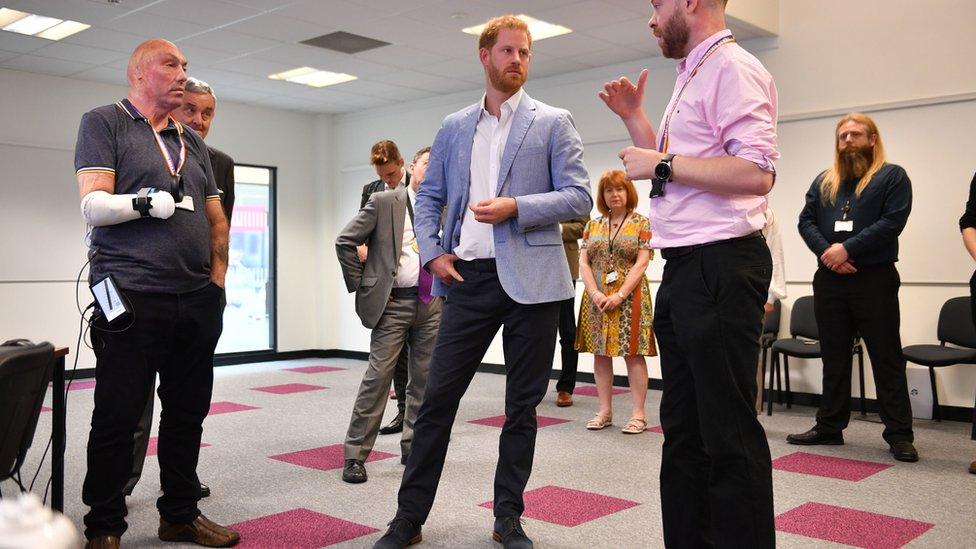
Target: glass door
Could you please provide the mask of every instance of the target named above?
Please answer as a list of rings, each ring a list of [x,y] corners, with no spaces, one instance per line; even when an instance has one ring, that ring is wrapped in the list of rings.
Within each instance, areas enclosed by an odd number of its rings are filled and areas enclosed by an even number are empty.
[[[217,354],[244,353],[276,350],[275,295],[276,266],[274,205],[276,168],[237,164],[235,168],[235,200],[230,231],[229,265],[225,284],[227,304],[224,314],[223,333],[216,349]]]

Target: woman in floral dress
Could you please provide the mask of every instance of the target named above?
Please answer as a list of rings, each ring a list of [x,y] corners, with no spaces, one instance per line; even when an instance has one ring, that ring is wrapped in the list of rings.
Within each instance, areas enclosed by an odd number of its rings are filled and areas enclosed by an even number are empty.
[[[657,356],[652,326],[652,305],[645,271],[653,253],[650,247],[651,231],[648,219],[636,213],[637,193],[633,184],[621,170],[611,170],[602,175],[596,195],[597,207],[602,216],[588,222],[584,230],[580,252],[580,274],[586,290],[581,303],[576,342],[576,350],[594,354],[594,375],[601,407],[595,417],[586,424],[587,429],[599,430],[612,425],[612,386],[613,378],[612,357],[623,356],[627,367],[629,384],[633,400],[631,417],[621,431],[626,434],[642,433],[647,427],[645,408],[648,378],[645,356]]]

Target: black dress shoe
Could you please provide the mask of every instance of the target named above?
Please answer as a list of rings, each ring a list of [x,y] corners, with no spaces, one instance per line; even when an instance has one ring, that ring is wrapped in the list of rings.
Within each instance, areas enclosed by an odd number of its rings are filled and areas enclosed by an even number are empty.
[[[395,518],[389,523],[389,527],[386,533],[374,544],[373,549],[401,549],[405,547],[419,543],[422,539],[421,526],[415,526],[410,520],[403,518]]]
[[[520,518],[516,516],[510,516],[506,517],[496,517],[492,537],[494,541],[501,543],[504,549],[533,549],[533,541],[527,537],[522,527]]]
[[[384,435],[393,434],[402,432],[403,428],[403,424],[404,418],[403,412],[399,412],[390,423],[379,430],[379,434]]]
[[[342,481],[349,483],[362,483],[367,481],[367,473],[362,460],[350,459],[346,459],[342,474]]]
[[[844,441],[842,433],[829,434],[819,432],[815,428],[806,432],[798,434],[791,434],[787,436],[787,442],[796,445],[843,445]]]
[[[203,498],[210,497],[211,493],[211,490],[209,486],[201,482],[200,484],[201,496]]]
[[[409,454],[402,454],[401,456],[401,460],[399,461],[402,463],[400,464],[405,466],[408,460],[409,456]]]
[[[920,459],[918,453],[912,442],[908,441],[898,441],[889,444],[889,450],[893,455],[895,460],[906,462],[916,462]]]

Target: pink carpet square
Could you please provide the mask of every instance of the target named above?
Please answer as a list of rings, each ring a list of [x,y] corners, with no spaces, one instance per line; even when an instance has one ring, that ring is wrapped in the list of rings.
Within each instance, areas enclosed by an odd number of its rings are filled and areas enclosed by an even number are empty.
[[[222,401],[218,402],[212,402],[209,411],[209,415],[213,415],[258,409],[260,408],[226,401]]]
[[[597,397],[598,395],[596,386],[584,386],[574,389],[573,395]],[[627,393],[630,391],[622,388],[614,387],[611,392],[614,396]]]
[[[241,534],[241,543],[236,547],[261,549],[270,548],[310,549],[333,545],[380,531],[372,527],[347,521],[328,515],[301,508],[241,522],[229,526]]]
[[[50,407],[46,406],[42,406],[41,410],[42,414],[44,412],[51,412],[53,409]]]
[[[65,386],[68,391],[82,390],[93,389],[96,384],[95,380],[65,380]]]
[[[656,425],[658,426],[653,426],[648,428],[647,431],[649,432],[661,434],[663,435],[664,433],[663,427],[660,425]]]
[[[893,466],[892,464],[887,464],[827,456],[803,452],[797,452],[778,458],[772,462],[774,469],[804,474],[857,482]]]
[[[328,387],[299,383],[289,383],[287,384],[251,388],[251,390],[275,394],[288,394],[312,391],[323,390]]]
[[[287,368],[284,370],[308,374],[342,371],[347,370],[344,368],[322,365],[314,365],[312,366],[308,366],[291,368]]]
[[[903,546],[932,528],[934,524],[813,502],[809,502],[782,514],[776,518],[776,528],[780,531],[857,547],[876,549],[898,548]]]
[[[469,421],[468,423],[476,424],[494,427],[503,428],[507,416],[502,415],[500,416],[488,417]],[[564,423],[572,421],[566,419],[541,416],[536,416],[537,428],[541,428]]]
[[[158,437],[150,437],[147,448],[146,456],[153,456],[157,455],[158,451]],[[211,446],[211,445],[207,443],[201,442],[200,448],[205,448]]]
[[[272,459],[305,467],[325,471],[339,469],[344,466],[344,444],[336,444],[330,446],[315,448],[277,455],[268,456]],[[392,454],[379,451],[374,449],[365,462],[371,462],[396,457]]]
[[[563,526],[572,527],[624,510],[637,506],[638,502],[593,493],[554,486],[544,486],[524,493],[525,509],[522,516]],[[485,502],[479,506],[491,509],[493,502]]]

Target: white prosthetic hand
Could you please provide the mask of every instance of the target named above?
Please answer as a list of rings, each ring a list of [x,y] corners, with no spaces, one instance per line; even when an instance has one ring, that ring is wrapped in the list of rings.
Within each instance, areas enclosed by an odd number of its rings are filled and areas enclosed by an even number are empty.
[[[81,213],[86,222],[93,227],[100,227],[118,224],[145,217],[152,217],[162,219],[167,219],[172,216],[175,211],[175,203],[171,193],[148,187],[144,187],[136,194],[126,194],[122,195],[112,194],[99,190],[88,193],[81,199]]]

